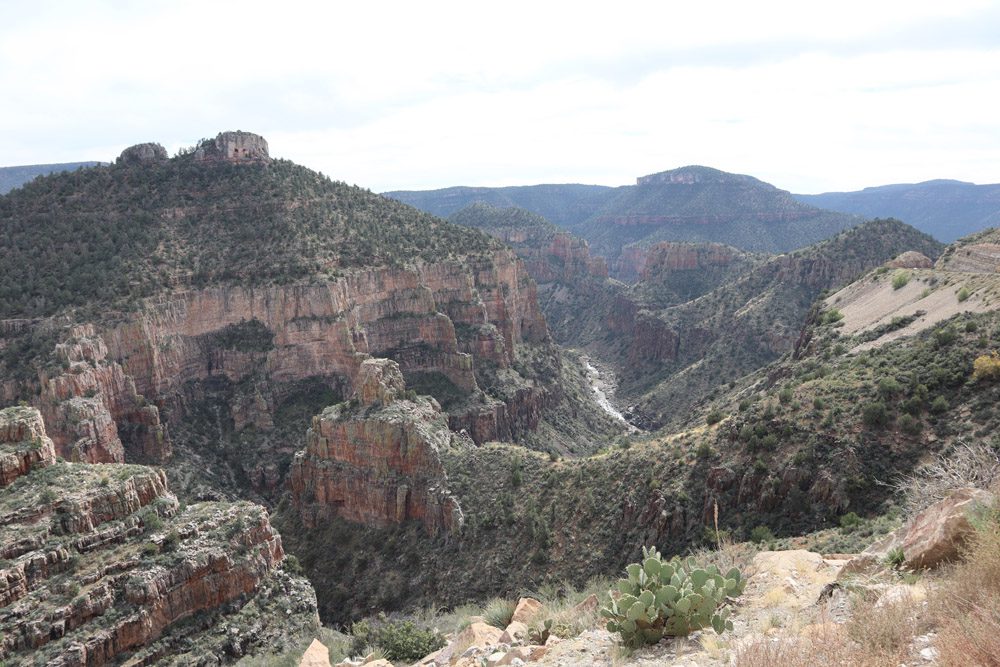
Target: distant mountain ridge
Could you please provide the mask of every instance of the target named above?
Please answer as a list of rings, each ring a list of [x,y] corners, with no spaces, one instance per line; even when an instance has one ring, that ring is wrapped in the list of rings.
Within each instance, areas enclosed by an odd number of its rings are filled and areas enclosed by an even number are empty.
[[[449,215],[477,201],[500,207],[518,206],[537,214],[587,240],[593,252],[607,259],[613,276],[629,281],[636,280],[646,248],[660,241],[722,243],[753,252],[787,252],[823,240],[861,221],[857,216],[823,210],[794,199],[790,193],[748,175],[734,174],[703,166],[692,165],[638,177],[635,185],[616,187],[573,185],[524,186],[515,188],[457,188],[420,192],[395,191],[385,195],[438,215]]]
[[[870,217],[896,217],[945,242],[952,242],[963,236],[1000,224],[1000,184],[987,184],[981,185],[955,180],[938,179],[912,184],[894,184],[869,188],[851,192],[831,192],[813,195],[791,195],[799,201],[823,208]]]
[[[0,195],[5,194],[11,190],[24,184],[39,176],[64,171],[71,171],[85,167],[97,166],[104,163],[94,161],[61,163],[0,167]]]

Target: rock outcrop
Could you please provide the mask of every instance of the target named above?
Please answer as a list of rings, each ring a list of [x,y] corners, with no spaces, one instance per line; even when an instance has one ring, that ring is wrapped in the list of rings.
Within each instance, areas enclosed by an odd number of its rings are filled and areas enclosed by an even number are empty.
[[[934,263],[932,260],[922,253],[914,251],[907,251],[886,263],[886,267],[895,268],[929,269],[934,267]]]
[[[236,163],[253,162],[266,162],[270,161],[267,141],[261,135],[240,131],[220,132],[215,139],[203,141],[194,152],[194,158],[199,161],[212,162],[232,162]]]
[[[1000,243],[985,242],[965,245],[958,245],[951,248],[938,259],[935,268],[942,270],[973,273],[994,273],[1000,270]]]
[[[46,435],[41,415],[35,408],[14,407],[0,410],[0,488],[8,486],[18,478],[36,469],[48,466],[55,462],[55,450],[51,439]]]
[[[168,157],[166,149],[158,143],[143,143],[126,148],[120,155],[118,159],[118,164],[132,165],[144,163],[154,163],[166,161]]]
[[[421,521],[431,534],[458,529],[463,521],[460,507],[447,488],[447,479],[438,454],[441,449],[461,445],[461,440],[450,430],[436,402],[425,397],[405,396],[403,378],[397,363],[386,359],[368,359],[361,366],[356,390],[352,400],[331,407],[315,418],[307,436],[307,448],[295,456],[291,473],[292,498],[305,526],[311,528],[334,516],[369,525],[383,526],[413,520]]]
[[[177,654],[200,646],[205,655],[234,656],[267,647],[267,639],[285,634],[286,623],[316,623],[315,597],[305,582],[292,580],[277,570],[284,556],[279,535],[271,528],[265,509],[248,503],[201,503],[182,509],[167,488],[164,472],[140,466],[57,463],[24,474],[5,489],[0,508],[0,659],[19,663],[28,656],[45,657],[45,664],[72,666],[115,664],[125,655],[145,656],[145,665],[159,656]],[[202,611],[237,618],[248,601],[264,604],[261,588],[284,576],[287,590],[297,589],[299,598],[272,596],[270,603],[280,605],[283,612],[260,628],[258,640],[248,636],[235,646],[208,648],[214,633],[197,623],[178,629],[174,624]],[[47,441],[37,410],[11,409],[0,412],[4,431]],[[171,627],[169,639],[156,641]]]
[[[914,569],[932,568],[958,558],[966,541],[974,532],[971,517],[976,510],[984,511],[993,505],[994,494],[978,489],[968,488],[958,490],[924,510],[914,517],[906,528],[901,545],[907,567]]]

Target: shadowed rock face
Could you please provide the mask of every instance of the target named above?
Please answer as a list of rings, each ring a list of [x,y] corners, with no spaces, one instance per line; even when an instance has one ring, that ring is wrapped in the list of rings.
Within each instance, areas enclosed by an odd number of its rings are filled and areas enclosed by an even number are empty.
[[[279,605],[282,611],[260,627],[255,639],[247,636],[231,655],[266,647],[268,638],[284,636],[292,625],[316,626],[315,597],[307,583],[275,571],[284,556],[280,537],[271,527],[265,509],[249,503],[199,503],[182,509],[167,488],[164,471],[138,466],[52,462],[52,449],[38,411],[28,408],[0,410],[0,449],[41,442],[41,460],[49,464],[28,470],[9,483],[0,501],[0,659],[17,665],[32,656],[47,655],[47,664],[72,666],[112,664],[131,654],[152,662],[159,656],[193,652],[219,660],[230,650],[215,644],[214,633],[198,623],[177,629],[174,624],[200,612],[215,613],[238,624],[243,604],[253,599],[255,606]],[[151,645],[171,627],[170,637],[152,649]],[[282,593],[269,588],[280,579]]]
[[[440,450],[454,446],[471,446],[470,442],[449,431],[446,421],[435,401],[422,397],[405,398],[403,378],[397,363],[386,359],[368,359],[361,365],[357,389],[352,400],[329,408],[315,418],[307,436],[307,448],[295,456],[291,474],[293,501],[306,526],[311,528],[335,516],[370,525],[399,524],[411,519],[421,521],[430,533],[454,530],[462,525],[462,511],[447,489],[447,480],[439,455]]]

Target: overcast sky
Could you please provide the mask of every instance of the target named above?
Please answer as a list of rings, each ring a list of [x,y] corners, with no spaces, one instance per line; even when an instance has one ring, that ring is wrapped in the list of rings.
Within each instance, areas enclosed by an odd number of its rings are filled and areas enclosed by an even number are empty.
[[[0,165],[113,159],[125,146],[155,140],[173,152],[225,129],[243,129],[266,136],[272,153],[372,190],[573,182],[615,185],[633,183],[636,176],[695,163],[752,175],[794,192],[809,193],[950,177],[981,183],[1000,183],[1000,3],[975,0],[791,2],[494,2],[210,2],[0,0]]]

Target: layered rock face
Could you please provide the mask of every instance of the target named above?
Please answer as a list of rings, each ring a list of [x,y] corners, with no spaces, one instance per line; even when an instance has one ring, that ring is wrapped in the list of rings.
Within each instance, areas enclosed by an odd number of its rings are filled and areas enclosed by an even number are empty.
[[[1000,271],[1000,244],[987,242],[958,246],[954,251],[943,254],[936,264],[936,268],[944,270],[975,273],[991,273]]]
[[[311,528],[335,516],[368,525],[383,526],[412,520],[421,521],[430,534],[458,529],[462,522],[462,510],[447,489],[447,478],[439,456],[443,448],[472,445],[451,432],[436,402],[425,397],[404,397],[405,384],[398,364],[388,359],[368,359],[361,365],[357,387],[352,400],[331,407],[315,417],[307,435],[307,448],[295,455],[290,476],[293,501],[305,526]]]
[[[533,279],[540,284],[557,282],[572,283],[590,277],[601,279],[608,277],[608,269],[604,258],[591,255],[587,242],[566,232],[553,233],[546,229],[486,229],[490,234],[512,246],[524,263],[526,269]]]
[[[59,453],[68,459],[95,462],[123,461],[128,450],[130,460],[164,461],[170,457],[170,438],[154,403],[183,415],[179,397],[187,382],[219,378],[235,383],[253,378],[272,386],[314,377],[336,378],[351,388],[362,361],[372,355],[396,357],[405,374],[439,372],[467,396],[480,393],[473,362],[482,361],[504,370],[512,366],[516,344],[546,342],[548,334],[532,280],[509,252],[499,251],[492,256],[413,267],[360,270],[328,282],[263,288],[225,287],[175,293],[151,302],[124,322],[99,331],[92,324],[73,328],[55,351],[61,370],[44,372],[34,401],[42,411]],[[540,399],[533,390],[521,395],[513,391],[508,401],[481,401],[470,414],[455,414],[456,425],[476,424],[474,436],[481,440],[508,437],[533,423],[514,418],[525,409],[521,402],[538,407]],[[238,421],[268,428],[267,414],[274,408],[260,395],[235,412]],[[0,398],[9,402],[26,393],[23,386],[6,383]]]
[[[139,466],[56,463],[24,474],[6,488],[0,503],[0,652],[0,660],[45,659],[45,664],[71,666],[115,664],[131,654],[142,664],[150,664],[161,656],[179,654],[199,646],[218,663],[267,646],[267,639],[283,635],[292,622],[315,626],[317,605],[308,585],[276,570],[284,557],[280,537],[270,526],[265,509],[248,503],[201,503],[179,510],[177,500],[168,492],[164,472]],[[189,624],[179,629],[174,624],[202,611],[237,620],[250,601],[256,605],[277,604],[287,611],[259,628],[259,638],[219,646],[202,624]],[[47,438],[36,410],[14,409],[0,412],[5,437]],[[260,594],[263,588],[284,577],[286,595]],[[171,627],[170,639],[156,641]]]
[[[46,435],[41,415],[35,408],[16,407],[0,410],[0,488],[7,486],[20,477],[29,473],[35,469],[45,467],[55,462],[55,450],[51,439]]]

